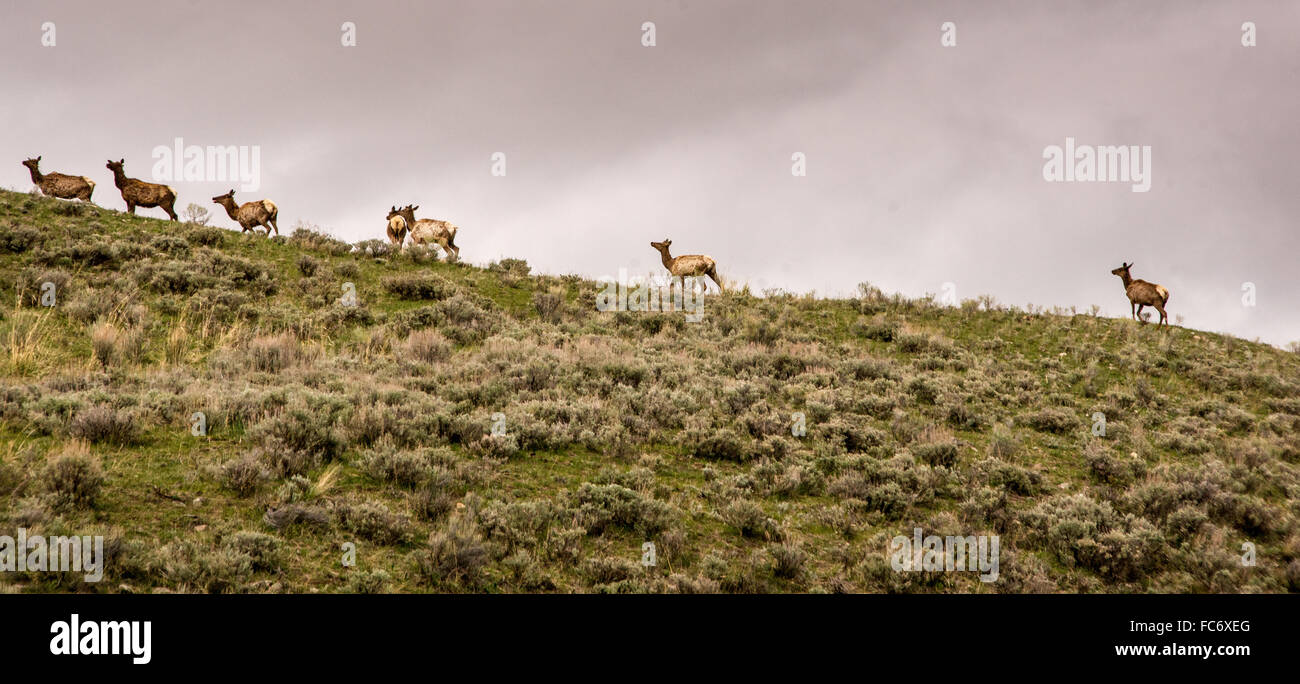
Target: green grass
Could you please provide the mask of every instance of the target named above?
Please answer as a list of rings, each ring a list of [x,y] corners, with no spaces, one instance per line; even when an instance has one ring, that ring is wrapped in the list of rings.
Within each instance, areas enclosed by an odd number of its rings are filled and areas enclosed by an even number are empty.
[[[0,588],[16,591],[355,591],[382,570],[384,591],[581,592],[930,592],[1279,592],[1300,590],[1300,355],[1228,336],[1063,311],[1046,312],[970,302],[956,307],[886,295],[865,285],[861,298],[832,300],[782,293],[754,297],[743,283],[707,300],[703,323],[686,323],[681,314],[596,312],[596,282],[534,273],[511,259],[484,267],[439,261],[417,252],[370,257],[311,231],[270,239],[0,191],[0,532],[104,534],[121,542],[103,583],[83,584],[54,573],[0,573]],[[888,540],[915,527],[934,534],[998,534],[1002,579],[986,585],[969,573],[898,573],[889,569]],[[59,504],[45,464],[84,442],[107,479],[92,506]],[[390,449],[419,472],[415,487],[377,478],[366,470],[372,452]],[[452,284],[435,299],[404,299],[385,289],[386,279],[420,279],[432,273]],[[227,485],[222,465],[245,456],[268,471],[246,496]],[[323,526],[272,527],[264,514],[302,504],[326,517]],[[583,507],[578,492],[585,483],[624,482],[632,498]],[[129,421],[139,434],[129,444],[115,443],[91,419],[94,406]],[[729,506],[747,500],[762,509],[758,535],[746,536],[726,519]],[[279,550],[260,563],[233,541],[238,532],[270,534]],[[109,323],[122,333],[107,363],[97,358],[91,332]],[[66,280],[52,309],[23,296],[47,279]],[[542,320],[533,296],[558,291],[565,301],[555,321]],[[800,549],[803,564],[783,577],[775,560],[783,545]],[[276,440],[270,427],[296,409],[312,418]],[[210,434],[194,438],[188,423],[195,410],[208,414]],[[497,412],[506,414],[507,440],[484,439]],[[450,356],[418,361],[420,344],[448,345]],[[695,455],[702,444],[721,444],[736,460]],[[336,305],[346,281],[355,285],[360,307]],[[639,566],[644,541],[657,544],[659,564]],[[463,552],[421,568],[441,543]],[[1092,413],[1106,414],[1107,436],[1092,436]],[[922,455],[953,453],[951,466],[928,466]],[[1255,567],[1238,561],[1247,541],[1258,548]],[[795,412],[806,414],[807,435],[790,434]],[[420,501],[425,490],[441,496],[428,518]],[[357,545],[357,566],[341,564],[346,542]],[[269,472],[288,462],[303,481]],[[332,439],[341,444],[337,456],[316,445]],[[999,434],[1015,445],[994,453]],[[363,518],[384,505],[392,517]]]

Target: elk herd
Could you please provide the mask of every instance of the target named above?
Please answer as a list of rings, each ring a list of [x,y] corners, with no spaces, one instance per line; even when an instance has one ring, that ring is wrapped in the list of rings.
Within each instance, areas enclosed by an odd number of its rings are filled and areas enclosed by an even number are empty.
[[[459,248],[455,244],[458,227],[446,221],[431,219],[416,219],[414,213],[419,205],[407,205],[401,208],[393,205],[387,215],[387,235],[391,244],[400,249],[404,248],[408,237],[413,245],[438,245],[450,259],[459,256]],[[125,159],[106,163],[130,215],[138,207],[163,209],[172,221],[179,220],[174,208],[178,193],[171,187],[128,177],[124,169]],[[1161,315],[1158,324],[1168,327],[1167,304],[1171,293],[1164,286],[1131,277],[1132,263],[1124,263],[1110,272],[1121,278],[1134,320],[1145,322],[1141,317],[1143,308],[1150,305]],[[272,200],[266,199],[237,204],[232,191],[213,197],[211,202],[221,205],[229,216],[246,232],[262,227],[268,237],[273,232],[278,235],[278,208]],[[33,182],[45,196],[89,202],[96,185],[90,178],[53,172],[43,174],[38,167],[42,156],[21,162],[29,171]],[[673,241],[666,238],[661,242],[651,242],[650,246],[659,252],[663,266],[674,276],[685,277],[709,276],[722,292],[723,285],[718,275],[716,261],[710,256],[698,254],[671,256],[669,249]]]

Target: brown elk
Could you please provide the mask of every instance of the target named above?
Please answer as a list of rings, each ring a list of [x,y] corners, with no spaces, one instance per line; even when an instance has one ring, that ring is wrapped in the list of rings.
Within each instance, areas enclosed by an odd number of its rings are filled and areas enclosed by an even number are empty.
[[[96,184],[90,179],[82,176],[73,176],[55,172],[43,175],[38,168],[42,156],[31,159],[27,159],[21,163],[29,169],[32,180],[44,195],[62,199],[77,199],[89,202]]]
[[[670,239],[666,238],[661,242],[651,242],[650,245],[659,251],[663,264],[673,276],[684,277],[695,277],[707,275],[716,283],[720,292],[724,289],[716,270],[716,262],[712,257],[705,255],[684,255],[673,258],[669,252],[669,248],[672,243]]]
[[[408,224],[400,210],[393,206],[387,216],[387,233],[390,243],[401,248],[408,232]]]
[[[407,224],[412,244],[419,244],[438,243],[447,254],[448,261],[453,253],[459,258],[459,248],[453,243],[459,227],[445,221],[428,219],[415,220],[414,210],[418,209],[419,205],[409,205],[397,211],[404,218]]]
[[[269,236],[273,229],[278,236],[278,227],[276,223],[278,215],[278,207],[270,200],[266,199],[248,202],[238,206],[234,200],[234,191],[232,188],[228,193],[214,197],[211,201],[224,207],[229,217],[236,221],[241,227],[243,233],[260,226],[266,229],[265,234]]]
[[[108,160],[106,167],[114,173],[115,184],[127,205],[128,213],[134,215],[136,206],[148,208],[161,207],[174,222],[179,220],[173,208],[176,200],[176,191],[168,186],[151,183],[127,177],[124,171],[124,159],[117,161]]]
[[[1122,266],[1112,270],[1111,274],[1121,277],[1126,294],[1131,304],[1131,311],[1134,319],[1141,322],[1140,314],[1145,306],[1153,306],[1160,314],[1160,322],[1168,328],[1167,317],[1165,308],[1170,296],[1168,289],[1161,285],[1138,279],[1131,278],[1130,269],[1133,264],[1122,262]]]

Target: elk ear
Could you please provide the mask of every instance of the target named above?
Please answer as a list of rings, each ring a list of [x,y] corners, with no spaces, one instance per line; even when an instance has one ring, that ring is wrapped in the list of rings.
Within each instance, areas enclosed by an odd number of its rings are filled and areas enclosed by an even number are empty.
[[[413,205],[410,207],[412,211],[416,209],[420,209],[418,205]]]
[[[39,156],[34,160],[38,162],[41,161],[42,157],[43,156]]]

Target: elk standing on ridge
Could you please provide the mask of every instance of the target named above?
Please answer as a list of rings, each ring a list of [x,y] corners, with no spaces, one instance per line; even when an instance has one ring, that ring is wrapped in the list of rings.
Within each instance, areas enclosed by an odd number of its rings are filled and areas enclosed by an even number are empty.
[[[268,237],[273,230],[278,236],[278,227],[276,223],[278,215],[278,207],[270,200],[266,199],[249,202],[237,206],[234,200],[234,192],[232,188],[228,193],[211,198],[213,202],[223,206],[230,218],[238,222],[244,233],[254,229],[258,226],[265,227]]]
[[[38,166],[42,156],[32,159],[27,159],[21,163],[29,169],[32,180],[44,195],[62,199],[77,199],[89,202],[95,186],[94,182],[87,177],[67,175],[55,172],[43,175],[39,170]]]
[[[409,229],[409,233],[413,244],[427,244],[431,242],[439,244],[447,254],[449,261],[453,253],[459,258],[459,249],[453,242],[459,227],[445,221],[428,219],[415,220],[414,215],[414,210],[419,208],[418,204],[408,206],[396,211],[404,218]]]
[[[170,220],[178,221],[178,217],[173,208],[176,200],[176,193],[174,189],[168,186],[151,183],[127,177],[124,172],[124,159],[117,161],[108,160],[106,167],[114,173],[115,183],[128,207],[128,213],[134,215],[136,206],[148,208],[160,207],[169,214]]]
[[[408,225],[400,210],[393,206],[387,216],[388,223],[387,228],[387,233],[391,243],[400,249],[403,245],[406,236],[408,232]]]
[[[1130,269],[1133,264],[1122,262],[1122,266],[1111,271],[1112,274],[1121,277],[1128,298],[1131,304],[1131,309],[1134,319],[1141,322],[1140,315],[1144,306],[1153,306],[1161,314],[1160,322],[1168,327],[1166,311],[1164,307],[1168,302],[1170,294],[1166,287],[1143,280],[1135,280],[1131,278]]]
[[[662,263],[673,276],[686,277],[693,277],[707,275],[716,283],[720,291],[724,290],[716,271],[716,262],[712,257],[705,255],[684,255],[673,258],[668,251],[672,242],[669,238],[661,242],[651,242],[650,245],[660,252]]]

